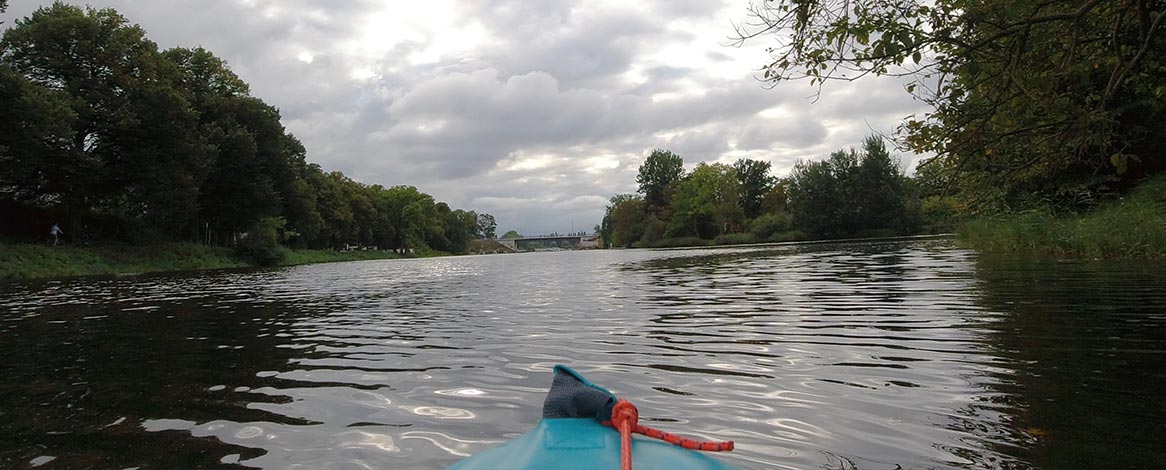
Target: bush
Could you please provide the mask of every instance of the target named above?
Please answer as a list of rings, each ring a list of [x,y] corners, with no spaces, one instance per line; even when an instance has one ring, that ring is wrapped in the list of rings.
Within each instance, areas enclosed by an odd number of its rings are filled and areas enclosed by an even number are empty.
[[[236,253],[243,259],[259,266],[271,266],[281,263],[286,257],[286,250],[281,244],[281,230],[287,222],[281,217],[267,217],[260,220],[246,233],[236,246]]]
[[[923,232],[929,234],[948,233],[954,230],[958,224],[959,220],[959,209],[955,200],[949,197],[943,198],[936,196],[930,196],[922,201]]]
[[[654,216],[650,216],[648,220],[645,224],[643,235],[641,239],[644,244],[651,245],[663,239],[666,229],[665,224]]]
[[[792,230],[773,234],[765,240],[768,242],[788,242],[809,240],[809,236],[805,232],[798,230]]]
[[[1056,215],[1040,211],[1035,211],[1001,217],[976,219],[963,224],[959,232],[961,238],[967,246],[986,251],[1082,259],[1166,258],[1166,176],[1160,176],[1144,183],[1122,198],[1108,201],[1092,211],[1082,214]]]
[[[693,246],[707,246],[712,244],[712,241],[694,237],[678,237],[674,238],[667,238],[651,244],[642,244],[641,247],[660,248],[690,247]]]
[[[712,242],[716,245],[734,245],[756,243],[757,239],[752,233],[733,233],[731,234],[724,234],[716,237]]]
[[[864,229],[859,231],[855,234],[855,238],[887,238],[899,236],[899,232],[893,229],[887,228],[878,228],[874,229]]]
[[[793,218],[791,214],[785,213],[778,213],[776,214],[765,214],[752,221],[750,225],[750,232],[757,240],[764,240],[770,238],[773,234],[784,232],[791,230],[793,223]]]

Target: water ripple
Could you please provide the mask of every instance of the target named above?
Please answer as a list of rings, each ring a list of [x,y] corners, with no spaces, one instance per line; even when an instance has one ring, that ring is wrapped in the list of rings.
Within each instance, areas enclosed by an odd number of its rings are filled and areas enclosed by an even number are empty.
[[[1,427],[0,466],[55,465],[78,467],[439,468],[533,428],[554,364],[565,363],[638,405],[642,418],[656,427],[699,438],[736,440],[738,450],[722,457],[744,468],[1022,468],[1063,464],[1062,454],[1099,466],[1152,459],[1166,399],[1160,385],[1166,382],[1166,294],[1161,272],[1069,265],[1038,266],[982,260],[941,240],[686,250],[575,252],[343,263],[279,269],[18,283],[0,286],[0,349],[9,354],[0,391],[0,410],[9,410]],[[1080,429],[1105,429],[1107,438],[1089,440]]]

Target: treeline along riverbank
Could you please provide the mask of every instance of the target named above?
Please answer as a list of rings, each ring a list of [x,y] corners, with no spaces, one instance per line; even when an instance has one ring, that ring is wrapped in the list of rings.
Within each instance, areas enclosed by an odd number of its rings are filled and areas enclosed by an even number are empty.
[[[600,230],[608,245],[623,247],[673,247],[900,236],[955,232],[964,246],[984,251],[1020,254],[1024,256],[1088,259],[1166,258],[1166,176],[1145,177],[1125,193],[1113,193],[1078,211],[1051,205],[1029,205],[1007,210],[986,210],[973,196],[951,189],[947,175],[932,165],[910,177],[904,175],[898,161],[891,157],[882,139],[873,135],[864,141],[861,149],[842,149],[819,161],[799,161],[785,179],[771,176],[770,163],[742,158],[732,165],[701,163],[689,173],[684,170],[682,157],[666,150],[654,150],[638,170],[639,194],[619,194],[610,199]]]
[[[250,264],[279,264],[289,248],[326,250],[355,246],[410,252],[466,253],[471,239],[494,236],[494,217],[452,207],[411,186],[386,187],[362,183],[308,161],[305,147],[281,125],[279,109],[250,94],[250,88],[219,58],[203,48],[159,50],[141,28],[111,9],[82,8],[55,2],[7,25],[0,43],[0,174],[0,233],[5,243],[44,243],[53,224],[62,229],[65,245],[123,245],[161,247],[187,247],[182,242],[228,248],[236,258]],[[7,247],[8,251],[48,257],[36,247]],[[217,259],[223,251],[208,248],[207,257]]]
[[[640,167],[637,178],[639,194],[622,194],[612,197],[600,228],[605,240],[614,246],[637,247],[681,246],[793,241],[797,240],[881,237],[943,232],[952,229],[953,222],[936,203],[923,200],[916,180],[904,176],[898,161],[892,157],[881,137],[869,136],[859,149],[840,149],[821,161],[799,161],[786,179],[772,176],[770,162],[742,158],[731,165],[702,163],[690,172],[685,171],[681,157],[667,150],[654,150]]]

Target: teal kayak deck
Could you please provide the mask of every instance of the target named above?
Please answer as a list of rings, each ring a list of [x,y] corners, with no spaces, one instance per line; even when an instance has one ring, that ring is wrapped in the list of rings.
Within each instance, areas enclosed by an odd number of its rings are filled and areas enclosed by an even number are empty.
[[[590,418],[556,418],[542,420],[535,429],[499,447],[482,452],[453,465],[449,470],[514,470],[539,469],[584,470],[620,469],[620,437],[617,431]],[[702,453],[685,449],[657,440],[634,436],[632,446],[633,470],[727,470],[732,468]]]

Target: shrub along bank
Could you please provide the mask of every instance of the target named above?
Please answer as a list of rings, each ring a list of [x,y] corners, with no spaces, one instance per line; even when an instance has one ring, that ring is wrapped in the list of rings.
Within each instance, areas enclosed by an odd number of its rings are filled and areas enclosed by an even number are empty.
[[[83,247],[64,245],[55,247],[47,244],[22,244],[0,243],[0,280],[7,280],[98,275],[120,275],[175,271],[185,271],[247,267],[261,265],[241,251],[228,248],[187,243],[165,243],[146,245],[117,244]],[[402,256],[392,251],[285,250],[278,254],[278,265],[294,265],[329,262],[398,258]],[[429,251],[413,255],[431,256],[443,254]]]
[[[1159,176],[1141,184],[1124,197],[1104,203],[1092,211],[1080,214],[1056,215],[1045,212],[1029,212],[1007,216],[975,219],[964,224],[958,232],[963,243],[972,248],[984,251],[1084,259],[1127,259],[1166,258],[1166,176]]]

